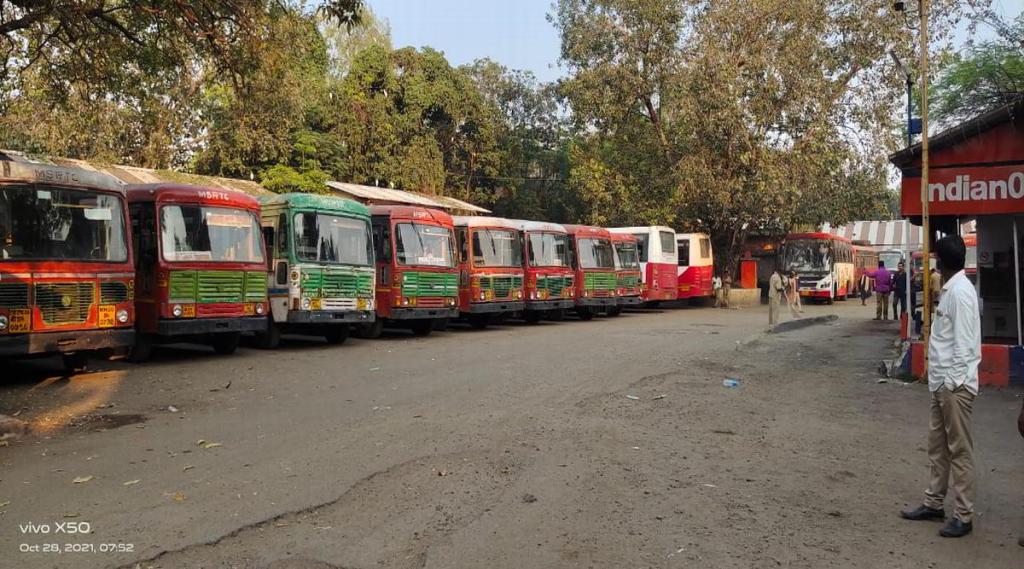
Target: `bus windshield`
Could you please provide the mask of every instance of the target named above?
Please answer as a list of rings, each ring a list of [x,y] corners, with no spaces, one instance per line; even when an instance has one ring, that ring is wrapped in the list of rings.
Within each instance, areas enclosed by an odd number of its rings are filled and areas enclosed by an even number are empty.
[[[903,261],[903,255],[898,251],[884,251],[879,254],[879,260],[883,262],[886,268],[890,270],[897,270],[899,262]]]
[[[614,262],[613,251],[611,243],[608,239],[588,238],[580,238],[578,242],[580,268],[587,269],[614,269]]]
[[[300,260],[328,264],[339,264],[365,266],[370,265],[372,257],[369,224],[364,220],[319,213],[305,212],[294,215],[294,233],[296,257]]]
[[[161,237],[163,257],[167,262],[181,262],[192,261],[258,263],[263,262],[262,240],[258,220],[252,212],[242,209],[193,205],[169,205],[161,208]]]
[[[570,264],[568,235],[553,233],[529,233],[527,238],[528,244],[528,258],[531,266],[538,267],[568,267]]]
[[[472,231],[473,263],[475,267],[522,267],[522,249],[517,231],[482,228],[477,228]]]
[[[454,267],[454,258],[452,240],[452,231],[444,227],[414,223],[398,223],[396,227],[396,252],[397,262],[402,265],[413,266]]]
[[[637,254],[637,246],[633,243],[616,243],[615,248],[616,258],[619,269],[639,269],[640,266]]]
[[[112,262],[127,262],[127,251],[123,201],[117,197],[93,191],[64,189],[42,185],[15,185],[0,188],[0,260],[66,260]]]
[[[832,262],[832,253],[828,241],[816,239],[791,240],[786,244],[785,249],[783,267],[786,272],[792,271],[801,272],[827,272],[831,270]]]

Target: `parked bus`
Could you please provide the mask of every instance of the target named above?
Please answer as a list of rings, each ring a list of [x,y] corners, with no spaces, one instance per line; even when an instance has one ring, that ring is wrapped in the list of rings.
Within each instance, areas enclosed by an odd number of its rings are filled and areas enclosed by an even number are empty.
[[[879,258],[879,253],[872,247],[868,245],[861,245],[853,244],[852,248],[854,263],[854,279],[850,291],[850,296],[858,296],[861,292],[861,281],[865,271],[872,271],[877,269]]]
[[[714,295],[713,286],[714,267],[712,247],[709,235],[702,233],[677,234],[678,261],[677,282],[679,299],[709,297]]]
[[[638,252],[638,240],[634,235],[626,233],[611,233],[611,238],[614,250],[614,257],[617,280],[617,288],[616,293],[617,305],[608,311],[609,316],[618,316],[626,306],[634,306],[642,303],[642,275]]]
[[[613,234],[630,234],[637,238],[637,251],[642,278],[641,297],[644,302],[653,303],[676,300],[678,296],[678,267],[677,234],[672,228],[660,226],[648,226],[646,227],[625,227],[608,229]]]
[[[436,326],[459,316],[458,298],[459,292],[454,240],[454,228],[451,216],[439,210],[400,205],[371,206],[372,224],[377,267],[377,321],[361,330],[360,336],[371,338],[379,337],[385,325],[407,327],[417,336],[428,336]]]
[[[270,310],[266,329],[256,333],[257,345],[265,349],[277,348],[282,332],[322,336],[329,344],[343,343],[351,331],[351,326],[374,321],[374,268],[368,209],[357,202],[331,196],[294,193],[260,197],[263,234],[269,262],[267,276]]]
[[[520,220],[511,220],[521,233],[524,250],[523,263],[525,274],[525,295],[524,320],[534,323],[546,316],[558,320],[562,318],[565,310],[573,307],[575,303],[573,272],[571,264],[571,250],[570,239],[565,228],[561,225],[552,223]]]
[[[454,216],[453,220],[456,230],[459,267],[459,308],[461,316],[465,317],[474,328],[486,328],[493,320],[524,310],[524,276],[520,233],[514,223],[502,218],[469,216]]]
[[[881,250],[877,255],[878,261],[882,261],[887,269],[894,272],[898,270],[899,263],[904,261],[904,256],[902,251],[893,249]],[[877,261],[875,264],[877,268]]]
[[[70,372],[84,369],[89,353],[129,348],[134,341],[134,270],[131,263],[127,210],[123,186],[115,179],[101,173],[34,162],[16,155],[0,154],[0,356],[11,357],[62,353],[65,368]]]
[[[242,332],[264,332],[268,326],[267,265],[260,225],[260,206],[256,199],[241,192],[179,184],[166,183],[132,186],[127,191],[135,255],[136,279],[136,342],[131,354],[132,361],[142,361],[150,357],[155,343],[192,342],[210,344],[217,353],[230,354],[237,350]]]
[[[852,290],[855,274],[852,244],[849,239],[826,233],[800,233],[788,235],[782,253],[783,257],[781,268],[786,275],[793,271],[797,274],[799,295],[805,297],[824,300],[830,304],[838,299],[845,300]]]
[[[618,286],[611,235],[607,229],[592,226],[576,225],[566,225],[565,227],[571,238],[573,266],[576,286],[575,311],[581,320],[591,320],[598,311],[606,312],[617,305],[616,291]]]

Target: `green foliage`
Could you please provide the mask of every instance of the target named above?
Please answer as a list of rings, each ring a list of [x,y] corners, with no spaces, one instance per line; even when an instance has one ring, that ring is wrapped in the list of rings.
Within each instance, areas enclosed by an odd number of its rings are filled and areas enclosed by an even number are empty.
[[[275,193],[328,193],[324,183],[330,179],[326,173],[318,169],[311,169],[301,172],[290,166],[278,164],[265,170],[262,174],[260,181],[264,188]]]

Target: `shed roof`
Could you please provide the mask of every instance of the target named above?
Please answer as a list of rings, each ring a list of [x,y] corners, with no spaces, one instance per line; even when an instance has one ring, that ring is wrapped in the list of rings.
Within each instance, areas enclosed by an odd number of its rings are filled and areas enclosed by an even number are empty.
[[[444,196],[429,196],[424,194],[388,188],[333,181],[327,181],[326,185],[332,189],[369,205],[396,205],[401,204],[474,213],[491,213],[488,210],[460,200]]]

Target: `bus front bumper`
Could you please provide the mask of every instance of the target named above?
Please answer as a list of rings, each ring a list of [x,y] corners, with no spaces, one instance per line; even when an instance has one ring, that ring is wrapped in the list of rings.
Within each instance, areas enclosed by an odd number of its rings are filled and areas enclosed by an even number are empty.
[[[538,311],[543,311],[572,308],[575,304],[575,300],[571,299],[557,299],[555,300],[542,300],[526,301],[525,306],[525,310]]]
[[[133,346],[135,338],[134,328],[122,329],[84,330],[57,332],[43,332],[0,336],[0,356],[13,356],[50,353],[68,353],[80,351],[89,351]]]
[[[525,306],[525,302],[521,301],[497,301],[495,302],[489,302],[471,303],[469,307],[468,313],[473,314],[501,313],[506,312],[517,312],[523,310]]]
[[[289,310],[287,320],[288,324],[354,324],[371,323],[375,321],[375,311],[365,311],[351,310],[347,311],[301,310]]]
[[[641,296],[637,295],[635,296],[626,296],[618,297],[618,305],[623,306],[628,306],[639,305],[643,303]]]
[[[267,330],[268,320],[264,315],[256,317],[202,318],[172,320],[164,319],[160,320],[157,326],[157,334],[163,336],[187,336],[234,332],[258,332]]]
[[[802,297],[813,298],[831,298],[831,290],[800,290],[798,294]]]
[[[615,297],[589,297],[587,298],[577,298],[575,302],[575,306],[586,307],[605,307],[616,306],[619,300]]]
[[[394,320],[411,320],[428,319],[457,318],[460,312],[457,306],[450,308],[391,308],[389,319]]]

